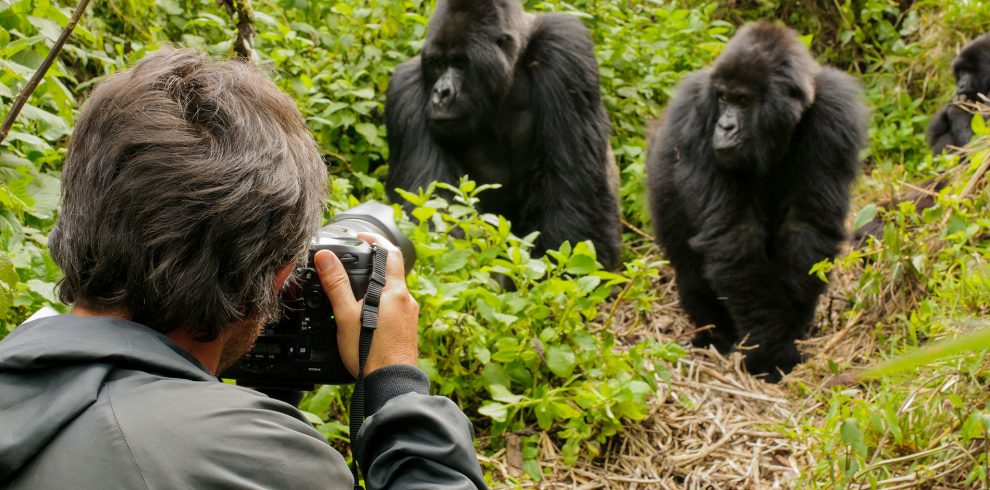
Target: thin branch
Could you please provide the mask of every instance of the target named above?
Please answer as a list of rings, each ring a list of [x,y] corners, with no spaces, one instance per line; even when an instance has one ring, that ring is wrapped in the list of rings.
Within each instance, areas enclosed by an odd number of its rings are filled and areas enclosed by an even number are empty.
[[[32,77],[19,93],[15,100],[0,129],[0,144],[4,141],[13,125],[15,120],[30,96],[40,83],[63,47],[72,31],[82,16],[88,5],[90,0],[80,0],[71,18],[47,56]]]
[[[233,51],[240,57],[249,60],[253,60],[253,39],[256,33],[256,30],[252,22],[253,10],[249,0],[217,0],[218,5],[224,7],[228,14],[233,18],[236,16],[236,25],[237,35],[233,44]]]

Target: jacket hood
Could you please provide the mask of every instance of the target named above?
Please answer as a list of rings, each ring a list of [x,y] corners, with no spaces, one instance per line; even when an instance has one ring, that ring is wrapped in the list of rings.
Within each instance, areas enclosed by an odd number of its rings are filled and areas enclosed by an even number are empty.
[[[195,358],[164,335],[143,325],[118,318],[59,315],[26,322],[0,342],[0,483],[8,478],[49,443],[62,428],[96,401],[100,390],[114,369],[136,370],[167,377],[203,381],[217,381]]]

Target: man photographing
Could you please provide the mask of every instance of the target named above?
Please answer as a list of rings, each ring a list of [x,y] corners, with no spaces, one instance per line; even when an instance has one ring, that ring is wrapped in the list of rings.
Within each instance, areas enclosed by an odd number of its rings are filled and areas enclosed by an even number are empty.
[[[54,259],[64,272],[60,294],[73,313],[25,322],[0,343],[0,488],[352,488],[353,480],[344,460],[294,407],[243,387],[219,383],[216,377],[248,352],[263,326],[279,315],[279,293],[307,254],[309,241],[321,224],[327,174],[315,144],[293,102],[252,66],[236,61],[211,61],[196,52],[167,49],[149,55],[132,69],[111,76],[96,87],[79,114],[63,168],[63,208],[48,243]],[[401,253],[381,236],[360,235],[389,252],[377,326],[364,368],[366,399],[364,423],[355,445],[368,488],[484,488],[467,418],[446,398],[429,396],[427,377],[416,367],[418,307],[405,287]],[[313,259],[336,316],[341,357],[349,373],[357,375],[360,304],[353,296],[345,269],[332,252],[320,251]]]

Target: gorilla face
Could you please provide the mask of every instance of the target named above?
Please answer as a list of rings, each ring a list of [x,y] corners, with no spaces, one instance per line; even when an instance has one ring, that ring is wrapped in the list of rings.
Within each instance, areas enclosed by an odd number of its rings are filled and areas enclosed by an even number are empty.
[[[966,46],[960,53],[953,65],[953,70],[957,83],[957,96],[964,98],[968,101],[975,102],[980,100],[979,93],[990,97],[990,33],[978,38]]]
[[[711,147],[717,157],[717,162],[727,170],[767,174],[787,149],[792,133],[799,123],[805,110],[814,102],[814,81],[820,68],[793,32],[785,29],[778,29],[768,23],[748,24],[733,38],[719,57],[711,74],[707,106],[712,108],[711,131]]]
[[[433,18],[438,22],[432,23],[421,56],[423,79],[430,96],[427,108],[431,133],[438,139],[449,142],[462,141],[483,133],[487,124],[492,120],[496,109],[511,88],[514,67],[520,48],[518,18],[522,8],[515,2],[495,2],[480,0],[464,0],[439,3]]]
[[[740,169],[748,162],[753,161],[756,155],[751,152],[753,139],[751,135],[755,116],[754,106],[759,104],[758,94],[749,87],[740,85],[735,86],[720,80],[713,84],[713,95],[716,99],[716,105],[718,113],[711,141],[712,147],[721,162],[727,169],[734,170]]]

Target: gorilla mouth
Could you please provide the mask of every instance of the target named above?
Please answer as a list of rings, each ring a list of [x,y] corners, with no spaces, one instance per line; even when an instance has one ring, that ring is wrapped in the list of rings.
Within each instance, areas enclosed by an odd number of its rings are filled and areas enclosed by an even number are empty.
[[[736,153],[741,145],[739,134],[727,135],[717,133],[712,139],[712,147],[717,153],[721,154],[726,153],[724,154]]]

